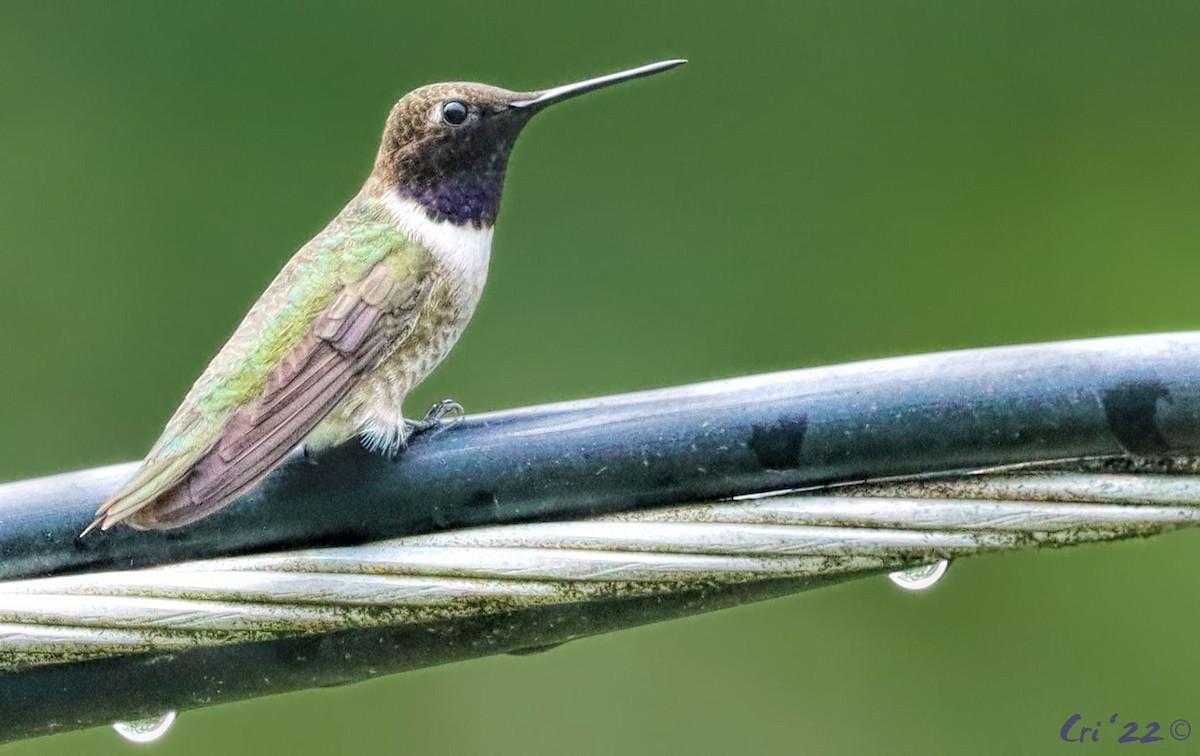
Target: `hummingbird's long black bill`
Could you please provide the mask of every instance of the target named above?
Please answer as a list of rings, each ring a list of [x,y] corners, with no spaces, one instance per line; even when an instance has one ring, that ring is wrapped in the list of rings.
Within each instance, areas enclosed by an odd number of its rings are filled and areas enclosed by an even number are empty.
[[[613,84],[655,74],[686,63],[685,59],[674,59],[649,64],[635,68],[605,75],[532,93],[529,97],[511,102],[511,107],[535,109]]]

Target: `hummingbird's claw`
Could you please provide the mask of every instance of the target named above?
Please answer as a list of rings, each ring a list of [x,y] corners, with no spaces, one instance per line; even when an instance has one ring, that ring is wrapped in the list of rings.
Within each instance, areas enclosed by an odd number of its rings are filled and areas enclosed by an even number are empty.
[[[462,415],[465,409],[456,401],[446,399],[433,404],[421,421],[403,419],[403,433],[396,433],[383,440],[364,435],[363,442],[368,450],[380,451],[392,462],[397,461],[409,447],[409,440],[414,436],[434,429],[440,426],[442,420],[448,415]]]
[[[464,407],[456,401],[451,399],[444,399],[431,406],[422,422],[425,423],[438,423],[447,415],[461,416],[466,413]]]
[[[441,421],[448,415],[456,415],[461,416],[465,411],[462,405],[452,399],[444,399],[432,405],[422,420],[418,421],[405,421],[409,431],[410,436],[428,431],[440,425]]]

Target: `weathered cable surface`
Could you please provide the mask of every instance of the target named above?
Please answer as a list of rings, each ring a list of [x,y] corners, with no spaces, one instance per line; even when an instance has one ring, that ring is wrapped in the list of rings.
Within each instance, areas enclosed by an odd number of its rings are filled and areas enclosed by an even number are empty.
[[[444,661],[555,644],[582,636],[800,590],[850,578],[999,550],[1051,547],[1147,535],[1200,521],[1200,479],[1188,474],[1080,472],[1057,469],[875,484],[615,514],[584,520],[489,527],[416,536],[362,545],[210,560],[132,571],[82,574],[0,583],[0,739],[250,696],[363,678]],[[101,691],[120,685],[119,709]]]

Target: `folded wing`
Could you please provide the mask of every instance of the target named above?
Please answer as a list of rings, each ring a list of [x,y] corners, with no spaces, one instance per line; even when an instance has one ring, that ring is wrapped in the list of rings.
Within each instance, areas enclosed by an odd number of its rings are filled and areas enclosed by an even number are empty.
[[[399,281],[382,261],[374,266],[365,278],[347,287],[315,319],[310,329],[268,374],[266,384],[256,398],[232,413],[214,444],[192,464],[181,469],[144,470],[139,474],[146,482],[132,481],[99,510],[91,526],[106,529],[121,520],[136,528],[159,529],[175,527],[195,521],[225,506],[270,471],[349,393],[363,373],[371,369],[411,332],[429,289],[428,282],[410,277]]]

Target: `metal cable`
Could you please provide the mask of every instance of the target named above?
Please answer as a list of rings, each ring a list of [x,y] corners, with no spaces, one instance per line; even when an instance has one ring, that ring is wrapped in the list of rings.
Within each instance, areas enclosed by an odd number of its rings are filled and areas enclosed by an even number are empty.
[[[994,551],[1060,546],[1153,534],[1200,519],[1200,480],[1189,476],[1083,473],[1050,471],[870,485],[623,513],[582,520],[480,528],[393,539],[365,545],[216,559],[131,571],[93,573],[0,583],[0,670],[124,654],[166,651],[381,626],[440,624],[545,605],[616,601],[630,597],[683,592],[702,586],[788,579],[824,579],[885,571]]]

